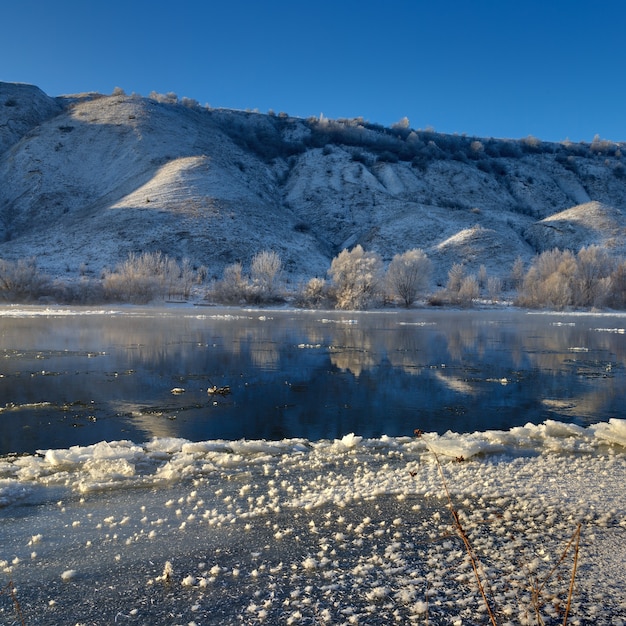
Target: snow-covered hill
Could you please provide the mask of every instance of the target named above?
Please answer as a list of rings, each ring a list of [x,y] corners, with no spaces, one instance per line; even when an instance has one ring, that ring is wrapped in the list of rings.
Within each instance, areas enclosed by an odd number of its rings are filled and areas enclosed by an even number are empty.
[[[245,265],[259,250],[272,249],[280,254],[292,284],[315,275],[324,276],[335,254],[358,243],[390,260],[393,255],[418,246],[433,259],[435,282],[444,283],[451,264],[462,261],[472,273],[483,263],[491,275],[506,277],[518,255],[528,262],[536,253],[555,246],[577,250],[586,244],[601,244],[616,255],[626,255],[626,171],[623,145],[597,139],[591,144],[552,144],[529,138],[518,141],[444,135],[405,128],[384,128],[360,120],[295,119],[288,116],[206,108],[173,98],[88,94],[52,98],[30,85],[0,83],[0,258],[37,257],[40,267],[52,275],[72,277],[82,271],[98,277],[104,268],[112,268],[130,252],[158,250],[208,268],[209,276],[220,277],[224,266],[240,259]]]

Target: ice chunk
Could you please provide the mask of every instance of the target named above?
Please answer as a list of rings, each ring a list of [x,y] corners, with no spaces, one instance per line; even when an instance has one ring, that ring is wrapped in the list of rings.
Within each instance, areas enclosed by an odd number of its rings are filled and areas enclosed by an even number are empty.
[[[590,427],[590,428],[598,439],[622,446],[622,447],[626,447],[626,420],[624,419],[611,418],[608,423],[599,423]]]

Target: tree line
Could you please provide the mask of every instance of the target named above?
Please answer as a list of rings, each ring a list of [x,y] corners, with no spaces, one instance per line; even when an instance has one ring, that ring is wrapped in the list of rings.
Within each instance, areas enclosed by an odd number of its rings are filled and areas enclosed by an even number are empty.
[[[490,276],[483,264],[476,273],[468,273],[463,263],[454,263],[449,271],[446,285],[430,292],[432,264],[424,250],[416,248],[395,255],[387,265],[378,253],[358,245],[349,250],[344,248],[332,261],[325,277],[313,277],[289,291],[285,285],[282,260],[276,251],[263,250],[253,256],[248,271],[240,261],[226,266],[220,279],[207,282],[208,270],[204,267],[195,267],[188,258],[178,261],[160,252],[132,253],[113,270],[104,271],[100,279],[89,278],[83,274],[77,282],[69,283],[51,279],[38,269],[36,258],[11,261],[0,259],[0,300],[7,302],[56,302],[82,304],[102,302],[124,302],[144,304],[159,300],[182,301],[200,297],[217,304],[238,305],[263,305],[289,302],[298,307],[361,310],[388,305],[410,307],[419,301],[434,306],[450,305],[468,307],[479,301],[499,302],[506,292],[515,304],[527,308],[547,308],[559,310],[567,308],[626,308],[626,260],[615,257],[599,246],[582,247],[578,252],[556,249],[537,254],[526,268],[521,257],[516,260],[506,275]]]

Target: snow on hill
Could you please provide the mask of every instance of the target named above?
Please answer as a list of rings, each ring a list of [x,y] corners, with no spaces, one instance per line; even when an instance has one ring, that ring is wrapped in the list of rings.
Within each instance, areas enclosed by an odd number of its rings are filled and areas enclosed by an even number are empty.
[[[518,255],[528,262],[536,253],[556,246],[576,250],[585,245],[600,244],[616,255],[626,255],[626,172],[623,145],[597,140],[590,144],[551,144],[528,138],[519,141],[444,135],[431,132],[379,127],[357,118],[349,120],[300,119],[287,116],[206,108],[172,98],[90,94],[52,98],[30,85],[0,83],[0,258],[37,257],[40,266],[51,275],[73,277],[81,270],[98,277],[104,268],[112,268],[130,252],[158,251],[208,267],[209,276],[220,277],[225,266],[240,259],[245,266],[258,251],[271,248],[280,254],[292,284],[315,275],[324,276],[333,257],[345,247],[360,244],[390,260],[394,254],[420,246],[434,262],[434,282],[444,283],[451,264],[461,262],[473,273],[484,263],[490,275],[507,276]]]

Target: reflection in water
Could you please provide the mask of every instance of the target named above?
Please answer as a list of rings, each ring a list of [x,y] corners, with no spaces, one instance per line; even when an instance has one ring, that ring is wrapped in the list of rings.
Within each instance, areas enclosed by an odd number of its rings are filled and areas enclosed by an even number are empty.
[[[552,418],[586,423],[624,416],[626,343],[624,316],[535,315],[512,311],[479,312],[426,310],[360,313],[281,311],[264,312],[211,309],[130,309],[121,313],[33,316],[0,316],[0,454],[121,439],[143,442],[153,437],[278,439],[286,437],[333,438],[352,432],[365,436],[410,435],[416,427],[429,431],[469,431],[508,427]],[[208,396],[207,387],[230,385],[231,396]],[[171,395],[174,386],[186,389],[182,395]]]

